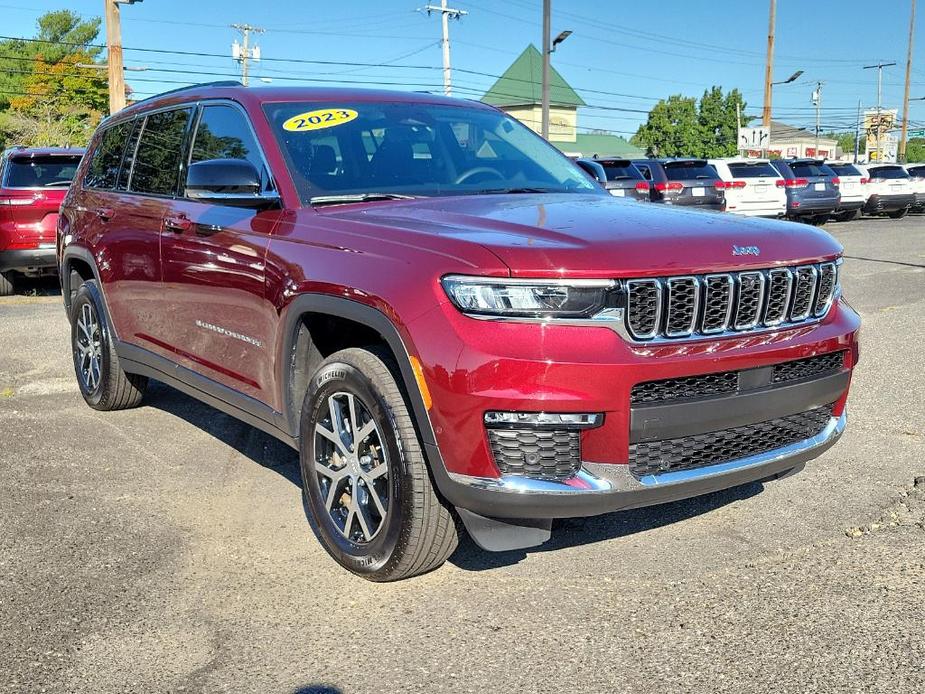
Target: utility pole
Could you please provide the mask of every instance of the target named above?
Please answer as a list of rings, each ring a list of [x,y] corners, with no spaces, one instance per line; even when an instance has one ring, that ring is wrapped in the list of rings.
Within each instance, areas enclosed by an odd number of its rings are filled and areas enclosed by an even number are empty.
[[[897,161],[901,163],[905,163],[907,140],[909,115],[910,85],[912,65],[914,32],[916,8],[916,0],[911,0],[911,10],[909,28],[907,60],[906,64],[905,83],[903,107],[903,116]]]
[[[821,89],[824,83],[818,80],[817,83],[816,88],[812,94],[812,102],[815,107],[815,114],[816,118],[815,123],[815,157],[819,156],[820,124],[821,96]]]
[[[763,110],[762,125],[766,128],[770,128],[771,121],[772,99],[773,59],[775,36],[776,12],[776,0],[770,0],[769,27],[768,32],[766,66]]]
[[[248,86],[249,80],[249,60],[260,61],[260,49],[256,45],[252,50],[250,47],[250,34],[253,33],[259,34],[264,33],[264,29],[247,24],[232,24],[231,28],[235,29],[241,32],[242,36],[242,45],[238,44],[236,39],[232,46],[232,58],[241,64],[241,81],[244,86]]]
[[[857,117],[854,151],[854,163],[857,164],[859,157],[859,150],[860,142],[862,117],[861,106],[861,102],[860,98],[858,102]]]
[[[882,120],[881,116],[882,104],[882,71],[884,67],[895,66],[896,62],[886,63],[881,62],[875,65],[866,66],[862,69],[872,69],[876,68],[878,72],[877,103],[876,143],[876,148],[878,161],[882,161]]]
[[[125,107],[125,90],[123,66],[123,55],[121,39],[120,10],[118,4],[115,0],[104,0],[104,9],[106,26],[109,99],[109,111],[111,116]]]
[[[551,0],[543,0],[543,18],[542,22],[543,42],[542,85],[541,112],[541,134],[543,138],[548,140],[549,134],[549,123],[550,91],[549,87],[550,75],[551,45]]]
[[[443,73],[444,93],[447,97],[452,95],[449,26],[449,18],[458,20],[469,12],[464,10],[449,8],[447,4],[447,0],[441,0],[441,6],[428,5],[423,8],[430,16],[432,12],[437,12],[441,13],[442,35],[443,67]]]

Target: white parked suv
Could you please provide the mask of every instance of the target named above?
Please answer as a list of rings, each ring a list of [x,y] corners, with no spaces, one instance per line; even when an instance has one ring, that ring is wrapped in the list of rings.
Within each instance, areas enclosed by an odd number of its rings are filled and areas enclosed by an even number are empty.
[[[856,219],[865,205],[870,194],[867,176],[855,165],[850,163],[833,161],[825,162],[837,175],[839,179],[840,202],[838,207],[832,216],[837,221],[842,222]]]
[[[905,169],[910,176],[915,198],[913,209],[919,212],[925,211],[925,163],[913,163],[905,165]]]
[[[729,159],[712,159],[707,161],[716,171],[723,183],[726,201],[725,211],[748,216],[775,217],[783,217],[787,210],[786,194],[782,177],[767,159],[753,159],[731,158]]]
[[[877,215],[886,215],[895,219],[904,217],[915,202],[915,196],[910,175],[900,164],[878,163],[870,163],[860,168],[869,180],[868,187],[869,195],[863,210],[864,214]]]

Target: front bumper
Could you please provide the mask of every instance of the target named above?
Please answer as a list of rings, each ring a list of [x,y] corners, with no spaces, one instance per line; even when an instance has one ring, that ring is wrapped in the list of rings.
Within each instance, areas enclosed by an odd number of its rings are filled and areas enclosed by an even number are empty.
[[[516,476],[486,478],[449,473],[440,489],[452,504],[484,516],[525,519],[584,517],[675,501],[779,476],[803,467],[807,461],[819,456],[836,443],[846,427],[847,415],[844,410],[840,416],[832,418],[822,431],[813,437],[785,447],[759,454],[697,469],[634,477],[626,466],[585,463],[575,477],[563,482],[539,480]]]
[[[49,248],[21,249],[0,251],[0,271],[54,268],[57,264],[55,247]]]

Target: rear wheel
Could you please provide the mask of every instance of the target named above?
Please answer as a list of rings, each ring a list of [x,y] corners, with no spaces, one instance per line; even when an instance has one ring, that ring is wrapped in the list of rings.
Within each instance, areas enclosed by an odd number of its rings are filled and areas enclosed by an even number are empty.
[[[840,222],[847,222],[852,221],[856,219],[860,216],[860,211],[856,210],[851,211],[843,212],[834,215],[835,221]]]
[[[0,296],[8,296],[14,294],[14,287],[12,279],[12,273],[0,273]]]
[[[393,581],[421,574],[440,566],[457,546],[457,529],[453,515],[435,494],[414,426],[399,387],[384,361],[369,351],[352,347],[329,356],[319,368],[304,399],[301,423],[301,466],[304,498],[309,522],[325,550],[344,568],[372,581]]]
[[[887,213],[891,219],[900,219],[904,217],[908,214],[908,208]]]
[[[807,221],[810,224],[814,226],[821,226],[825,224],[828,220],[828,215],[815,215],[808,218]]]
[[[71,310],[71,339],[74,366],[81,394],[89,406],[98,410],[115,410],[131,408],[140,404],[147,384],[147,377],[125,373],[121,367],[103,308],[101,295],[95,281],[87,281],[78,289]]]

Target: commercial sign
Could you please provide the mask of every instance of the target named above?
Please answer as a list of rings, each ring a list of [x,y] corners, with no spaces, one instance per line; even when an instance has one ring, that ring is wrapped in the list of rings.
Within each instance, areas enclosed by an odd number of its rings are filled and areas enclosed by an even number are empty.
[[[864,133],[866,138],[865,153],[867,161],[896,162],[897,139],[889,134],[896,127],[897,109],[871,109],[864,112]]]
[[[738,128],[738,149],[743,150],[755,149],[760,150],[767,149],[770,143],[770,129],[765,127],[757,127],[753,128]]]

